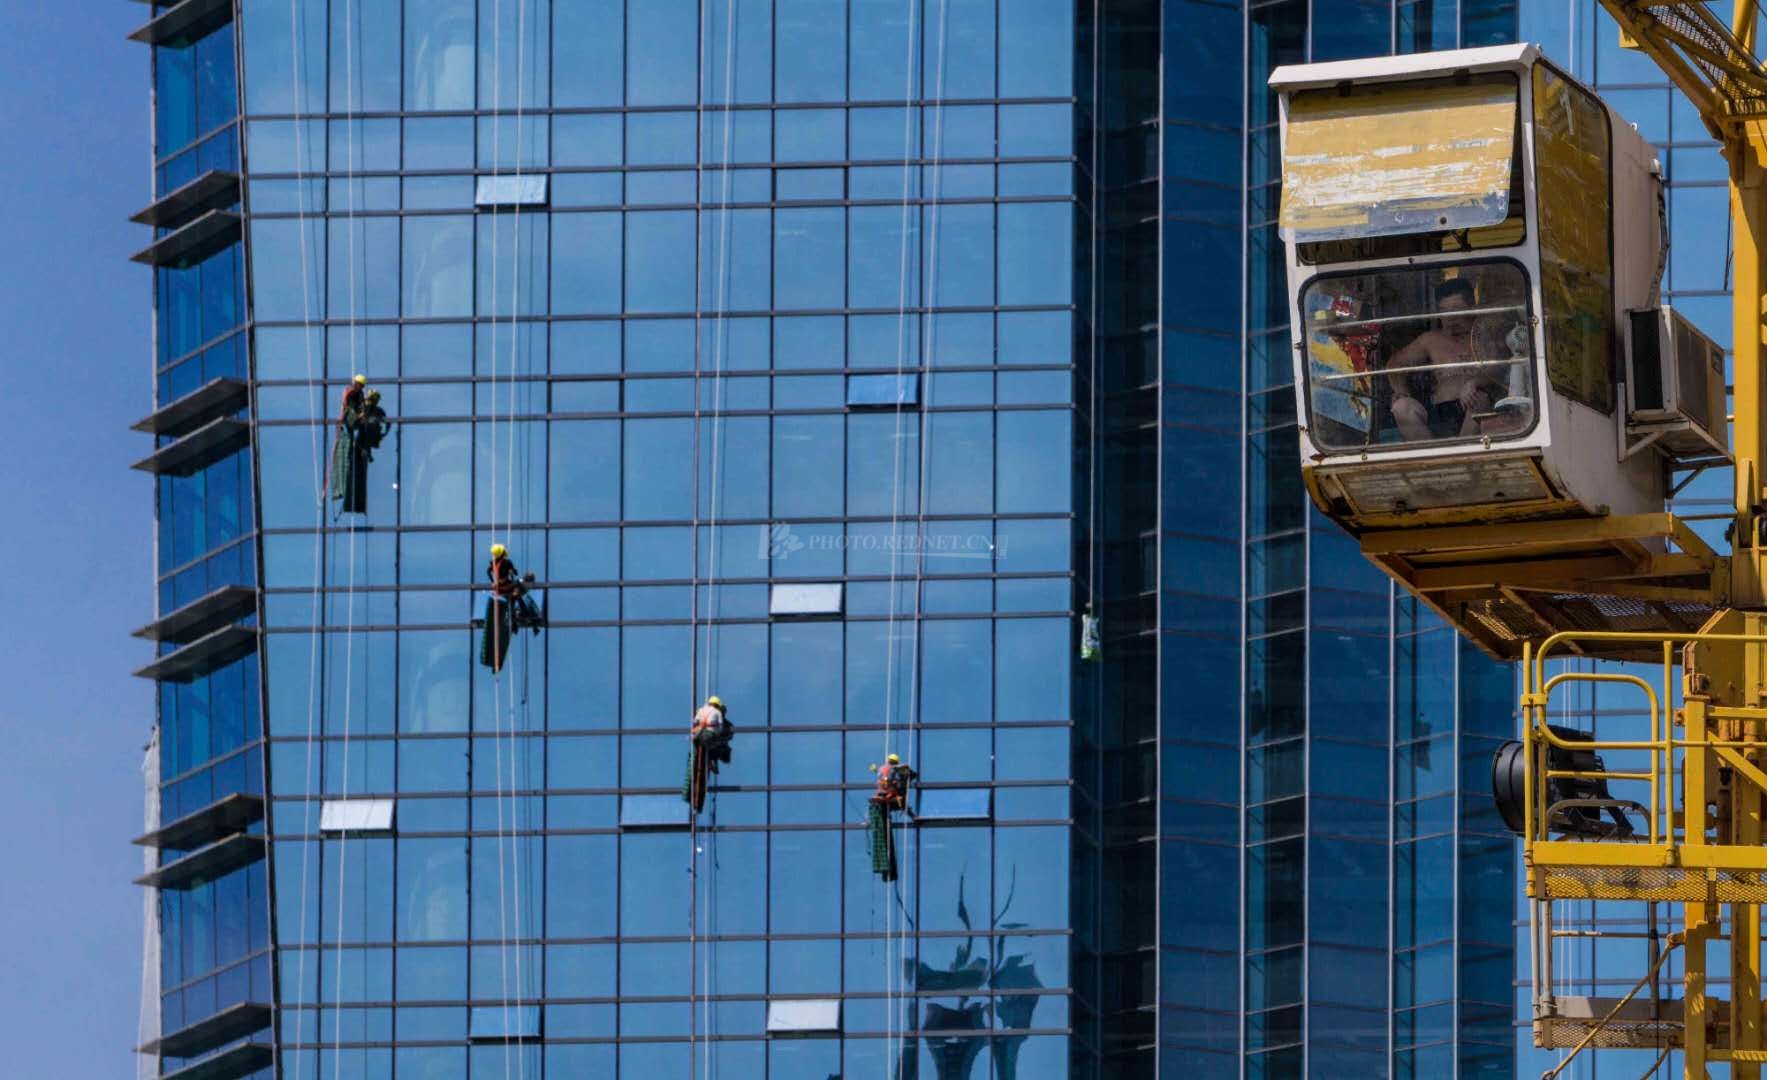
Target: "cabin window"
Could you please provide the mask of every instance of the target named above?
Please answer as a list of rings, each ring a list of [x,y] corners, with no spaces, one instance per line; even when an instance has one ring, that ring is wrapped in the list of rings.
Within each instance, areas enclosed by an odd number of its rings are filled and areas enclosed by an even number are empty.
[[[1520,265],[1506,260],[1463,264],[1404,267],[1317,277],[1304,288],[1300,303],[1307,368],[1309,422],[1314,443],[1328,450],[1389,449],[1462,440],[1513,438],[1532,429],[1536,412],[1528,281]]]
[[[1500,71],[1465,78],[1389,83],[1300,91],[1291,97],[1286,118],[1280,227],[1303,263],[1350,261],[1513,246],[1525,239],[1524,201],[1520,166],[1517,79]]]
[[[1536,65],[1533,72],[1536,172],[1538,189],[1540,268],[1547,378],[1555,390],[1603,412],[1613,411],[1613,297],[1610,176],[1611,134],[1606,110],[1593,96],[1546,65]]]

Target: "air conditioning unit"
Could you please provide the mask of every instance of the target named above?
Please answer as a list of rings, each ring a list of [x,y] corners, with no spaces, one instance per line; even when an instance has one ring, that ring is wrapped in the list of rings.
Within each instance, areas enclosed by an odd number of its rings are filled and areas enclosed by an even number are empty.
[[[1637,450],[1649,444],[1674,460],[1730,458],[1723,349],[1672,308],[1661,306],[1628,312],[1631,332],[1626,385],[1627,429]]]

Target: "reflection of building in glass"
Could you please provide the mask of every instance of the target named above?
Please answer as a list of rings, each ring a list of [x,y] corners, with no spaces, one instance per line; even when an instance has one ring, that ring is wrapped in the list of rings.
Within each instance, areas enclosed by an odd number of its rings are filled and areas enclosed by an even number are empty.
[[[936,1080],[980,1080],[973,1068],[989,1042],[973,1036],[993,1030],[1027,1032],[1037,1026],[1033,1019],[1044,987],[1037,974],[1033,957],[1008,951],[1012,939],[999,933],[1021,928],[1008,920],[1015,882],[982,935],[963,938],[947,968],[935,968],[913,957],[902,962],[907,985],[921,994],[939,994],[943,999],[911,999],[904,1013],[904,1031],[919,1029],[920,1037],[907,1037],[894,1067],[899,1080],[914,1080],[922,1075],[920,1061],[929,1060]],[[1028,1036],[1010,1033],[992,1038],[992,1075],[998,1080],[1018,1078],[1019,1051]],[[956,917],[959,924],[970,929],[971,918],[960,881]],[[914,1049],[917,1040],[925,1053]]]

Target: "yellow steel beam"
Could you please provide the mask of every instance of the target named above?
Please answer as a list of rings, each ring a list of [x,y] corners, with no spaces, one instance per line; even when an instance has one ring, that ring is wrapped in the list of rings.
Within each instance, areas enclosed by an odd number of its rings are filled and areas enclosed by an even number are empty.
[[[1359,538],[1363,552],[1370,555],[1400,555],[1424,552],[1435,554],[1461,549],[1489,548],[1508,551],[1539,545],[1671,537],[1698,545],[1690,553],[1711,551],[1690,529],[1676,530],[1675,514],[1663,512],[1551,521],[1439,527],[1407,530],[1387,530],[1365,533]]]
[[[1732,603],[1741,608],[1760,609],[1764,602],[1760,539],[1761,465],[1767,454],[1763,446],[1762,298],[1767,282],[1760,238],[1767,229],[1767,185],[1764,181],[1759,124],[1749,124],[1747,143],[1732,148],[1730,184],[1733,225],[1733,264],[1734,430],[1735,469],[1732,580]]]
[[[1728,747],[1718,747],[1715,752],[1735,770],[1743,775],[1756,789],[1767,790],[1767,774],[1736,750]]]
[[[1407,577],[1413,589],[1436,590],[1509,587],[1555,591],[1607,592],[1593,586],[1624,585],[1629,581],[1692,576],[1709,571],[1710,564],[1695,554],[1648,555],[1642,567],[1632,558],[1617,556],[1578,557],[1419,568]]]

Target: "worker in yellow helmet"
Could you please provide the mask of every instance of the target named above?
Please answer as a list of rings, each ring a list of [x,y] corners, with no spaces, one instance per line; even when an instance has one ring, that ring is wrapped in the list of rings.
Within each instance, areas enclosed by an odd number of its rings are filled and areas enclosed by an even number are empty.
[[[909,787],[915,776],[914,771],[902,761],[898,754],[889,753],[883,765],[871,765],[871,769],[876,775],[876,790],[869,800],[867,825],[873,871],[886,883],[897,879],[897,864],[893,822],[893,814],[900,809],[911,818],[915,816],[908,804]]]
[[[491,582],[493,595],[487,601],[485,616],[485,637],[481,652],[481,663],[495,671],[500,670],[507,653],[509,640],[522,628],[528,628],[537,634],[545,623],[545,617],[528,595],[533,585],[533,575],[522,575],[508,556],[507,548],[501,542],[490,545],[490,561],[487,566],[487,576]]]
[[[706,746],[711,750],[713,759],[712,771],[717,771],[716,762],[730,763],[731,759],[730,745],[735,730],[728,718],[725,705],[717,695],[707,697],[705,704],[694,715],[690,735],[695,744]]]
[[[327,476],[327,486],[330,497],[340,502],[339,513],[367,513],[366,465],[369,455],[360,439],[361,422],[365,406],[366,376],[357,374],[343,392],[336,427],[336,433]]]
[[[898,754],[890,753],[882,766],[873,766],[877,775],[876,790],[870,800],[888,810],[908,810],[907,799],[909,787],[916,775],[910,766],[903,764]]]
[[[690,743],[687,773],[682,795],[696,814],[702,811],[709,784],[709,775],[719,771],[719,763],[729,763],[732,759],[730,746],[735,729],[728,719],[725,706],[719,696],[711,695],[695,713],[690,731]]]

